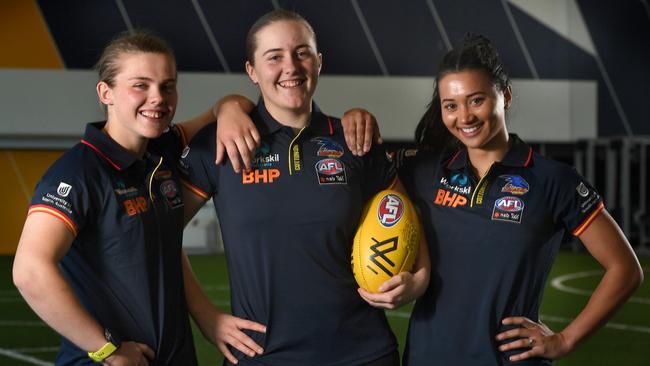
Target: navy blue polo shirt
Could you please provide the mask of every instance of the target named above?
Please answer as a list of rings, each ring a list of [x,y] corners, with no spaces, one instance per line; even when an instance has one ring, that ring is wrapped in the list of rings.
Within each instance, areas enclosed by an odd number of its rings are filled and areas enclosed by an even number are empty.
[[[60,263],[60,268],[82,304],[101,326],[108,329],[124,341],[134,341],[146,344],[156,352],[156,359],[152,365],[196,365],[196,360],[184,292],[181,256],[183,221],[183,202],[177,171],[178,161],[182,148],[182,130],[174,127],[157,139],[148,142],[148,152],[143,160],[137,159],[102,132],[103,123],[87,124],[83,139],[54,163],[38,183],[29,211],[52,214],[63,221],[74,236],[71,247]],[[57,364],[76,365],[94,364],[83,351],[64,338],[57,359]]]
[[[206,127],[193,139],[181,162],[187,171],[187,187],[205,199],[212,197],[220,222],[230,276],[232,314],[267,325],[267,334],[249,332],[253,339],[265,349],[264,355],[251,358],[234,351],[241,365],[358,365],[384,356],[396,350],[396,342],[383,312],[368,305],[358,294],[350,263],[353,238],[365,201],[393,181],[395,174],[383,151],[379,147],[363,158],[353,156],[346,146],[340,120],[325,115],[314,105],[310,123],[298,134],[274,120],[261,102],[250,114],[263,139],[253,161],[254,169],[249,173],[234,173],[230,163],[219,166],[214,165],[215,147],[215,125]]]
[[[426,292],[416,303],[411,318],[404,361],[406,365],[453,365],[458,366],[509,365],[508,356],[522,351],[504,353],[499,351],[495,336],[508,328],[501,325],[501,319],[511,316],[525,316],[537,322],[545,283],[560,245],[569,234],[579,236],[604,207],[601,197],[573,168],[538,155],[515,135],[511,135],[512,146],[502,161],[494,163],[481,180],[472,171],[466,148],[446,157],[424,152],[411,160],[400,172],[400,177],[419,207],[430,247],[432,270],[430,284]],[[520,365],[550,365],[550,360],[536,359],[514,364]]]

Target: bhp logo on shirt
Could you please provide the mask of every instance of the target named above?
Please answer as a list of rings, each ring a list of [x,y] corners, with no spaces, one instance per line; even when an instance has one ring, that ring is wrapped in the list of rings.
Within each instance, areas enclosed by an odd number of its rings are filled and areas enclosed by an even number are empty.
[[[123,203],[127,213],[129,216],[133,216],[148,211],[148,207],[146,199],[142,196],[138,196],[131,199],[126,199]]]
[[[280,170],[274,168],[272,169],[256,169],[249,172],[242,172],[242,184],[273,183],[280,175]]]
[[[457,193],[455,193],[442,189],[438,189],[437,195],[434,204],[439,205],[446,206],[455,208],[459,206],[465,206],[467,203],[467,198]]]

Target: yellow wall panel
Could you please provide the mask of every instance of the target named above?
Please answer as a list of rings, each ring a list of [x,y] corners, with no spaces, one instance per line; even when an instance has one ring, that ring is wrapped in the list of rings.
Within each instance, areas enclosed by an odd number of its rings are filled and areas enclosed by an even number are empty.
[[[0,150],[0,171],[5,172],[0,180],[0,189],[3,199],[3,206],[0,212],[0,254],[14,254],[17,245],[30,201],[36,184],[49,166],[61,155],[64,151],[37,151],[15,150]]]
[[[31,0],[1,0],[0,5],[0,68],[29,68],[62,69],[64,66],[41,13],[35,1]]]

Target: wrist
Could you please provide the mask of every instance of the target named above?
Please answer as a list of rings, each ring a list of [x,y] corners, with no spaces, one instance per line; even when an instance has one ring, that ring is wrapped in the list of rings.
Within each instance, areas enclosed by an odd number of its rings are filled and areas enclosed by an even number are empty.
[[[558,333],[558,334],[561,339],[565,354],[566,353],[568,353],[572,351],[576,346],[579,341],[577,338],[565,330],[562,331]]]
[[[92,351],[88,352],[88,357],[97,362],[101,362],[113,355],[116,350],[120,347],[121,341],[115,336],[106,328],[104,331],[104,337],[106,341],[99,349]]]

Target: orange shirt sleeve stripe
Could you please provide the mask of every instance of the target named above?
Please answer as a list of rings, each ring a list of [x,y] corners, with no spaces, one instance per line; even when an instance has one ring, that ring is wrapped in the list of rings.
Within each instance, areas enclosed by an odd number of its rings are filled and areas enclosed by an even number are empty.
[[[574,237],[575,236],[580,236],[584,231],[598,215],[604,208],[604,204],[602,201],[593,212],[584,220],[582,224],[577,227],[573,232]]]
[[[49,206],[43,205],[34,205],[29,208],[28,212],[28,216],[35,212],[41,212],[49,214],[59,219],[63,222],[73,235],[76,238],[78,231],[75,225],[70,218],[60,211]]]
[[[184,179],[181,179],[181,181],[182,185],[197,195],[206,200],[210,200],[210,196],[205,192]]]

